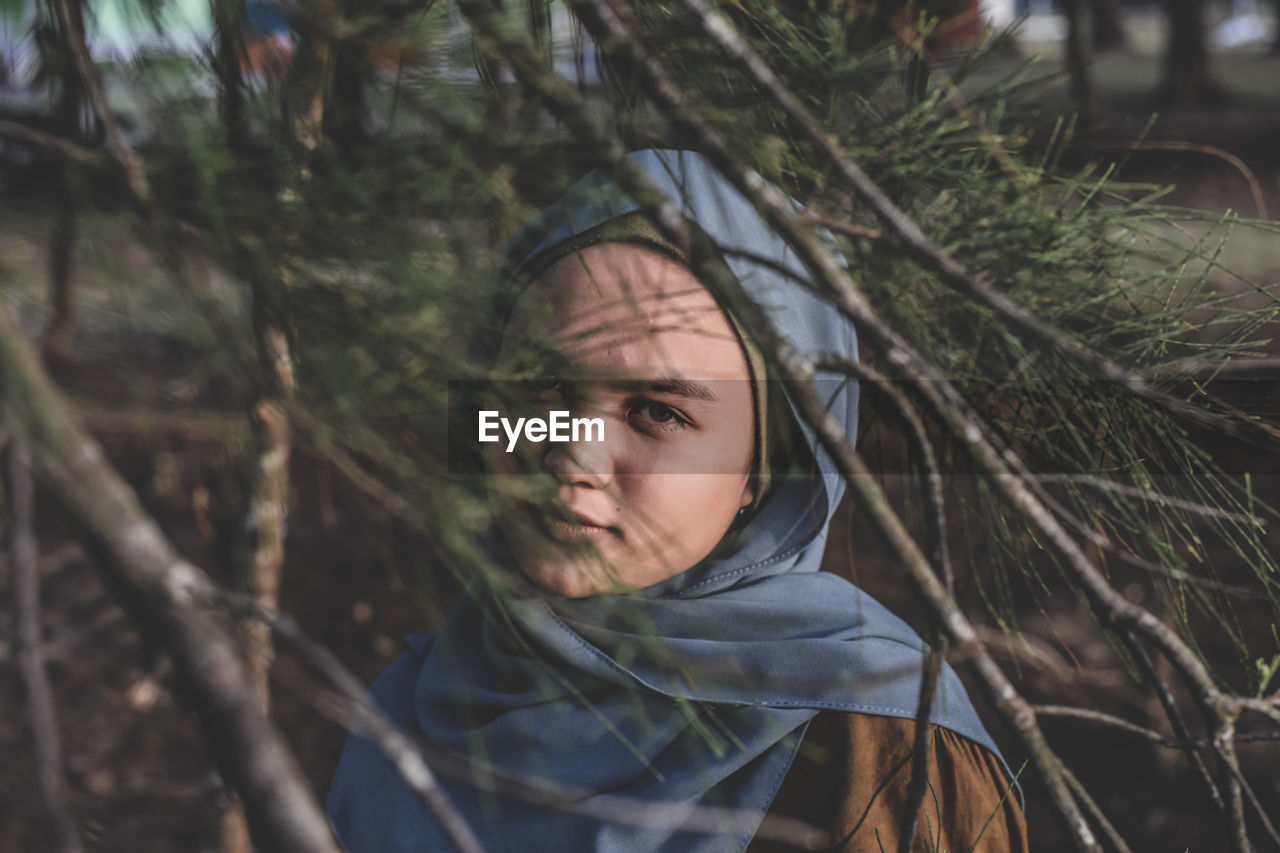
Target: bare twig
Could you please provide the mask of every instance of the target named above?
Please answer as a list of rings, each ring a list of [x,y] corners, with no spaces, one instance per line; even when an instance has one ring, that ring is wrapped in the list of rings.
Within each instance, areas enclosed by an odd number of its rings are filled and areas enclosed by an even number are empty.
[[[36,476],[77,527],[105,581],[143,635],[172,659],[178,688],[188,699],[221,766],[223,774],[243,799],[255,840],[263,849],[338,853],[327,825],[294,759],[261,711],[259,697],[239,651],[218,614],[199,603],[215,589],[207,576],[176,553],[126,484],[105,461],[100,446],[83,432],[65,401],[45,376],[36,355],[4,313],[0,311],[0,407],[16,435],[28,442]]]
[[[106,135],[108,148],[124,173],[132,194],[145,205],[149,205],[151,198],[150,187],[140,160],[126,143],[105,95],[101,78],[92,60],[86,38],[80,4],[83,0],[51,0],[77,71],[94,112],[102,124]]]
[[[57,849],[61,853],[82,853],[83,848],[75,821],[67,804],[62,775],[62,755],[52,692],[46,674],[40,615],[37,549],[33,527],[34,503],[29,455],[20,438],[11,440],[5,453],[6,483],[11,518],[9,555],[12,574],[14,614],[18,664],[26,690],[27,719],[35,752],[36,778],[44,805],[54,825]]]
[[[547,69],[534,50],[499,14],[479,0],[460,0],[460,7],[478,36],[508,57],[517,76],[581,139],[587,142],[595,159],[612,172],[622,188],[633,196],[664,233],[686,246],[697,239],[685,227],[675,204],[660,193],[627,156],[616,137],[606,136],[586,111],[574,87]],[[952,639],[961,647],[975,647],[972,627],[952,601],[864,465],[848,444],[840,427],[832,423],[806,383],[809,367],[778,356],[786,372],[805,391],[803,413],[818,428],[824,444],[837,459],[839,470],[856,491],[894,547]],[[650,63],[639,63],[653,89],[662,88],[659,103],[696,127],[704,148],[735,184],[801,252],[801,256],[824,283],[858,303],[859,314],[870,309],[854,293],[842,270],[809,231],[796,225],[790,203],[754,173],[736,166],[717,134],[692,120],[665,79],[654,80],[658,70]],[[1060,764],[1035,724],[1034,716],[996,664],[979,649],[975,662],[996,707],[1023,737],[1078,848],[1093,853],[1101,848],[1058,773]],[[626,52],[634,63],[645,59],[611,11],[599,3],[574,3],[574,9],[603,50]],[[697,261],[711,250],[703,246],[695,255],[694,272],[709,282],[721,282],[715,265]],[[752,333],[766,334],[769,327],[753,314]]]
[[[923,472],[928,504],[928,531],[929,550],[935,569],[941,576],[948,595],[954,595],[954,575],[947,534],[946,511],[941,472],[926,427],[910,401],[893,383],[875,381],[880,377],[873,370],[858,362],[847,362],[843,365],[858,379],[865,381],[887,398],[908,428],[907,435]],[[899,853],[911,853],[918,829],[919,816],[929,787],[928,775],[933,746],[930,717],[942,664],[947,651],[947,637],[940,633],[934,641],[923,668],[915,721],[915,737],[912,753],[912,762],[898,849]]]
[[[1197,423],[1224,428],[1221,420],[1151,387],[1144,377],[1061,333],[1003,294],[985,280],[970,273],[926,236],[917,223],[895,204],[847,152],[843,152],[734,27],[727,17],[702,0],[682,0],[707,34],[727,54],[738,62],[769,99],[784,111],[790,121],[813,142],[836,170],[870,205],[874,212],[903,243],[906,254],[949,286],[986,306],[1000,316],[1018,336],[1038,346],[1049,348],[1102,377],[1120,383],[1132,393]],[[677,99],[670,98],[672,87],[651,82],[651,94],[676,120],[693,126],[704,125]],[[1243,435],[1273,446],[1275,437],[1250,418],[1237,418],[1232,425]],[[630,41],[618,43],[621,50],[635,52],[639,49]],[[580,0],[572,5],[578,10],[594,5]],[[722,152],[728,152],[722,142],[714,146]],[[700,130],[699,135],[704,143],[711,140]]]
[[[1272,840],[1276,845],[1276,849],[1280,849],[1280,835],[1270,817],[1240,767],[1235,752],[1235,744],[1241,742],[1240,736],[1233,736],[1229,739],[1225,738],[1215,744],[1226,766],[1244,793],[1262,825]],[[1246,836],[1245,843],[1249,843]],[[1241,826],[1244,822],[1241,817]]]
[[[108,166],[112,161],[100,152],[83,146],[73,141],[34,129],[12,121],[0,120],[0,137],[49,153],[61,158],[96,167]]]
[[[293,430],[286,408],[296,392],[296,375],[291,343],[292,319],[281,307],[283,300],[271,290],[276,284],[287,291],[294,281],[296,232],[285,235],[290,251],[270,271],[247,250],[245,273],[252,299],[251,308],[258,358],[257,397],[248,410],[254,444],[249,473],[251,491],[245,528],[250,536],[250,551],[242,580],[261,606],[275,608],[284,566],[290,491],[289,467],[293,446]],[[284,89],[282,111],[292,151],[291,170],[276,200],[287,210],[296,206],[311,175],[311,158],[321,139],[328,76],[331,72],[331,47],[328,37],[317,32],[312,19],[329,19],[338,11],[331,2],[313,2],[291,19],[291,26],[299,35]],[[228,137],[236,145],[242,144],[245,130],[238,75],[236,42],[239,37],[236,2],[219,5],[224,82],[234,89],[225,93],[223,116]],[[269,701],[270,671],[274,652],[270,630],[257,621],[247,627],[252,666],[264,704]],[[223,818],[223,853],[238,853],[244,846],[243,818],[234,807]]]
[[[1266,520],[1259,516],[1239,513],[1163,494],[1152,489],[1129,485],[1112,479],[1086,474],[1031,474],[1029,480],[1040,483],[1072,483],[1085,485],[1164,506],[1180,509],[1202,517],[1229,520],[1261,528],[1265,528]]]
[[[1206,359],[1198,356],[1163,363],[1144,369],[1143,374],[1150,379],[1165,378],[1176,378],[1189,374],[1209,379],[1224,375],[1251,374],[1257,373],[1261,375],[1245,377],[1251,379],[1280,381],[1280,358],[1268,357],[1240,357],[1228,359]]]
[[[392,724],[374,703],[351,673],[326,649],[308,638],[291,618],[250,597],[226,594],[220,597],[220,602],[239,615],[251,617],[255,622],[267,628],[303,657],[304,661],[337,689],[351,713],[353,732],[368,738],[375,743],[430,814],[438,820],[446,835],[460,853],[482,853],[482,847],[463,817],[455,809],[414,742]]]
[[[1062,771],[1068,786],[1083,805],[1085,809],[1099,826],[1108,840],[1119,853],[1132,853],[1131,849],[1122,837],[1110,822],[1085,788],[1078,780],[1070,769],[1064,766]]]
[[[1236,169],[1248,184],[1259,219],[1264,220],[1269,218],[1268,212],[1261,186],[1254,172],[1237,156],[1228,151],[1208,144],[1173,140],[1092,140],[1086,143],[1093,147],[1102,149],[1141,150],[1159,150],[1200,153],[1222,160]]]
[[[268,623],[280,641],[302,657],[304,662],[338,691],[332,702],[315,704],[342,726],[350,719],[354,730],[370,740],[389,760],[419,797],[436,803],[446,796],[435,781],[435,771],[479,789],[494,792],[534,805],[630,826],[673,828],[691,832],[740,835],[751,830],[759,820],[758,813],[727,808],[692,806],[686,803],[655,802],[593,792],[544,780],[521,777],[497,770],[479,759],[460,757],[421,740],[408,737],[391,722],[339,660],[283,614],[265,609],[246,597],[223,595],[221,599],[233,612]],[[820,850],[830,847],[829,833],[797,820],[767,815],[755,834],[758,838],[785,841],[801,849]],[[442,814],[432,810],[443,821]]]
[[[1151,684],[1170,722],[1176,737],[1181,744],[1188,759],[1196,769],[1207,788],[1217,807],[1225,812],[1226,806],[1220,790],[1193,744],[1194,740],[1190,733],[1174,698],[1168,686],[1161,677],[1146,649],[1131,632],[1123,632],[1122,639],[1137,661],[1145,679]]]
[[[1162,747],[1182,749],[1188,746],[1199,747],[1209,746],[1212,742],[1207,738],[1192,738],[1188,740],[1167,735],[1109,713],[1073,706],[1051,705],[1036,704],[1032,708],[1038,716],[1058,717],[1079,719],[1098,724],[1121,729],[1142,737]],[[1280,740],[1280,731],[1252,733],[1234,736],[1234,743],[1270,742]]]
[[[898,853],[912,853],[919,828],[919,818],[929,786],[929,767],[933,752],[933,733],[930,717],[946,648],[945,636],[936,641],[937,648],[929,650],[921,678],[921,686],[917,705],[910,777],[904,806],[905,810],[901,825],[903,830],[899,838]]]

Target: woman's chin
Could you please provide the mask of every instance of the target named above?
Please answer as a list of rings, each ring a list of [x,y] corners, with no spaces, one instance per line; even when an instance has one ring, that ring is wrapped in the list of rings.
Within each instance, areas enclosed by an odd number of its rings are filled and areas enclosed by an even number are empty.
[[[609,593],[627,592],[630,588],[621,581],[616,572],[610,571],[596,562],[583,564],[571,562],[538,562],[531,565],[522,565],[522,571],[533,584],[544,592],[567,598],[584,598]]]

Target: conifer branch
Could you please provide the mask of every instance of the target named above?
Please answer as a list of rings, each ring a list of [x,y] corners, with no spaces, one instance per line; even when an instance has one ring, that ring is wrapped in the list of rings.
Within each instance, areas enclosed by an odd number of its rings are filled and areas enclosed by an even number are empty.
[[[727,17],[703,0],[681,0],[710,38],[737,63],[794,124],[809,139],[852,188],[870,204],[873,211],[901,241],[908,256],[953,289],[977,301],[999,315],[1017,335],[1032,344],[1048,348],[1105,379],[1116,382],[1134,394],[1196,423],[1224,429],[1223,421],[1152,387],[1143,375],[1070,338],[994,288],[988,281],[965,270],[957,261],[932,242],[912,218],[900,209],[849,154],[839,147],[737,31]],[[1277,435],[1254,420],[1237,415],[1230,423],[1234,433],[1274,448]],[[693,115],[669,96],[668,87],[651,82],[654,93],[676,120],[685,124]],[[639,50],[634,40],[620,40],[618,45],[625,53]],[[573,8],[597,5],[579,1]]]
[[[966,443],[978,463],[995,478],[1005,496],[1062,554],[1089,596],[1118,624],[1130,625],[1152,639],[1202,698],[1221,712],[1223,720],[1234,714],[1203,664],[1178,636],[1149,612],[1124,598],[1107,580],[1028,487],[1022,465],[1010,451],[1001,452],[990,442],[988,430],[950,383],[881,320],[817,236],[804,226],[781,194],[735,160],[724,140],[693,112],[659,66],[647,56],[619,18],[603,0],[585,0],[572,6],[603,48],[627,62],[650,97],[674,120],[694,133],[708,157],[790,243],[836,305],[877,344],[888,362],[898,368],[940,419]],[[901,212],[884,196],[886,220],[901,232],[919,231]],[[1116,365],[1102,369],[1098,371],[1131,386],[1129,373]],[[726,20],[715,26],[722,30],[730,26]],[[866,189],[880,193],[869,181]],[[850,174],[861,173],[854,163]],[[1027,316],[1038,327],[1041,321]]]
[[[716,133],[695,117],[659,68],[648,60],[616,15],[604,2],[574,3],[575,12],[605,52],[633,68],[645,92],[675,121],[692,132],[706,154],[788,240],[838,305],[878,346],[889,362],[902,370],[935,412],[969,447],[979,465],[993,475],[1002,494],[1052,543],[1101,612],[1115,623],[1143,633],[1160,648],[1214,716],[1219,730],[1230,725],[1239,708],[1236,700],[1220,692],[1198,656],[1152,614],[1121,596],[1030,490],[1018,459],[991,446],[982,425],[952,387],[879,319],[810,231],[796,225],[786,200],[753,173],[738,164]],[[672,236],[689,237],[666,221],[670,205],[618,156],[610,156],[619,146],[588,118],[567,82],[540,66],[529,45],[476,3],[462,5],[478,36],[499,45],[513,61],[517,76],[544,100],[554,113],[590,144],[602,164],[645,209],[656,213],[659,226]],[[1015,727],[1033,743],[1032,754],[1052,789],[1060,763],[1044,743],[1027,707],[992,663],[983,675],[997,695],[997,704],[1015,719]],[[886,503],[876,519],[907,563],[935,580],[913,541]],[[1097,843],[1059,780],[1054,798],[1081,849],[1097,850]],[[865,467],[837,453],[842,471],[869,504],[875,504],[874,490],[862,489],[859,474],[866,474]],[[943,622],[961,644],[972,643],[972,629],[949,618]],[[934,612],[943,613],[954,606],[943,591]],[[837,442],[837,436],[824,436],[826,442]]]
[[[712,285],[714,292],[728,292],[715,265],[706,263],[714,248],[703,246],[685,226],[676,207],[626,157],[625,149],[615,135],[607,135],[589,115],[571,83],[545,67],[535,49],[496,11],[479,0],[460,0],[459,5],[478,39],[507,57],[518,78],[588,147],[593,160],[610,173],[677,245],[702,248],[694,254],[694,273]],[[965,650],[977,647],[973,628],[952,600],[866,468],[807,386],[810,366],[792,362],[775,344],[773,354],[804,399],[802,412],[818,430],[824,445],[835,456],[840,472],[868,506],[878,526],[886,534],[953,641]],[[737,165],[716,134],[690,118],[664,78],[655,80],[654,65],[642,63],[651,98],[655,89],[663,89],[657,101],[698,131],[705,151],[724,173],[798,249],[807,265],[833,290],[852,289],[840,268],[808,228],[793,223],[794,212],[785,198],[753,172]],[[1062,778],[1061,765],[1036,725],[1033,713],[990,657],[978,647],[974,659],[995,705],[1019,734],[1044,778],[1048,789],[1078,848],[1089,853],[1101,853],[1101,848]],[[615,57],[623,51],[632,62],[644,58],[610,9],[600,3],[575,3],[572,8],[604,51]],[[754,333],[767,335],[768,328],[756,317],[747,326]],[[895,338],[877,320],[878,330]],[[859,309],[870,309],[857,296]]]

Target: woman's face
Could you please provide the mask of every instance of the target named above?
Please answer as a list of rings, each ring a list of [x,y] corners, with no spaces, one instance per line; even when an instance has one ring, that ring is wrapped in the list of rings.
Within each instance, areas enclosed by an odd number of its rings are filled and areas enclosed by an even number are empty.
[[[572,417],[600,418],[604,432],[581,431],[576,442],[523,444],[521,448],[553,476],[562,508],[511,501],[501,505],[497,518],[525,575],[544,590],[572,598],[650,586],[691,568],[712,551],[753,496],[750,481],[755,425],[752,385],[746,359],[734,331],[714,299],[686,267],[652,249],[619,243],[593,245],[559,260],[517,299],[498,358],[499,370],[540,374],[536,408],[570,411]],[[521,474],[520,452],[507,452],[504,438],[486,454],[490,474]],[[533,366],[522,339],[554,351],[558,365],[552,369]]]

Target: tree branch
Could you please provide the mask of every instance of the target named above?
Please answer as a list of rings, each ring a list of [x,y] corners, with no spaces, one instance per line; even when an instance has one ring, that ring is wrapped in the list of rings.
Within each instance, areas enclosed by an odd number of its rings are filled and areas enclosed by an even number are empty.
[[[326,649],[308,638],[291,618],[249,596],[222,594],[220,602],[238,616],[249,617],[289,645],[305,662],[338,690],[346,710],[350,711],[352,732],[372,741],[393,766],[427,811],[438,820],[446,835],[460,853],[483,853],[482,847],[463,817],[456,811],[432,770],[412,741],[383,714],[352,674]]]
[[[142,164],[126,143],[108,103],[99,74],[93,63],[86,39],[82,15],[72,9],[70,4],[82,0],[51,0],[79,76],[87,94],[92,109],[103,125],[109,150],[123,171],[132,194],[145,206],[150,206],[151,192]]]
[[[1023,738],[1078,848],[1091,853],[1100,853],[1100,846],[1061,778],[1060,763],[1036,726],[1033,714],[996,665],[976,644],[973,629],[929,568],[928,562],[870,477],[870,473],[808,387],[809,365],[799,364],[779,350],[775,340],[774,355],[803,397],[802,412],[817,428],[824,445],[835,455],[840,472],[867,506],[954,641],[963,648],[976,648],[975,663],[996,706]],[[546,68],[534,49],[499,14],[479,0],[460,0],[460,7],[478,37],[507,56],[516,74],[589,148],[591,156],[611,173],[664,233],[683,247],[694,242],[701,251],[695,254],[694,273],[722,292],[729,292],[716,265],[704,261],[714,252],[686,228],[675,204],[658,191],[639,169],[626,159],[626,152],[615,136],[606,136],[584,107],[573,85]],[[835,292],[851,294],[851,283],[810,230],[796,226],[789,202],[751,171],[738,167],[714,132],[691,119],[669,85],[651,63],[640,63],[651,97],[661,88],[660,105],[694,127],[711,158],[789,240],[818,278]],[[646,59],[608,8],[599,3],[574,3],[573,9],[604,51],[626,51],[628,60],[635,62]],[[773,340],[758,314],[750,314],[749,330]],[[870,308],[852,294],[860,313]]]
[[[244,800],[254,838],[263,849],[338,853],[328,827],[293,757],[261,711],[259,699],[242,656],[218,614],[199,603],[215,589],[207,576],[176,553],[125,482],[105,462],[101,448],[77,424],[65,400],[43,373],[36,355],[5,314],[0,311],[0,408],[16,434],[28,442],[37,478],[78,527],[85,545],[102,558],[94,563],[141,632],[172,659],[179,688],[197,716],[227,778]]]
[[[691,806],[682,802],[652,802],[614,795],[604,795],[540,779],[526,778],[499,771],[484,762],[447,752],[421,739],[409,738],[391,722],[350,672],[327,649],[310,638],[286,615],[266,609],[246,597],[222,594],[221,601],[233,612],[268,624],[280,642],[296,652],[311,669],[337,690],[334,703],[320,703],[309,697],[315,706],[342,726],[350,719],[352,727],[376,746],[423,801],[449,803],[435,781],[435,771],[481,790],[495,792],[530,804],[632,826],[677,828],[690,832],[740,834],[756,826],[759,814],[727,808]],[[783,841],[805,850],[828,850],[831,840],[827,832],[794,819],[767,816],[755,835],[760,838]],[[443,821],[442,813],[431,810]]]
[[[1223,427],[1222,421],[1150,386],[1144,376],[1069,338],[991,286],[990,282],[971,274],[926,236],[917,224],[889,198],[852,157],[843,152],[732,25],[728,18],[702,0],[682,0],[706,33],[727,54],[740,64],[747,74],[821,152],[838,172],[869,204],[885,225],[903,241],[906,254],[955,290],[979,302],[1001,316],[1015,333],[1026,341],[1053,350],[1106,379],[1117,382],[1136,395],[1201,425]],[[1276,436],[1249,419],[1238,417],[1234,422],[1241,434],[1273,447]],[[574,9],[593,4],[577,0]],[[686,120],[686,116],[677,114],[677,120]],[[669,101],[664,106],[669,109],[674,105]],[[634,50],[633,42],[624,46]]]
[[[6,489],[11,512],[9,560],[12,571],[16,655],[26,691],[27,720],[32,734],[37,783],[46,809],[55,826],[57,850],[61,853],[82,853],[83,847],[75,821],[67,805],[62,775],[62,755],[52,692],[46,674],[40,614],[37,548],[34,532],[34,499],[29,456],[20,439],[12,439],[5,453]]]
[[[113,161],[98,151],[80,145],[70,140],[28,127],[22,124],[6,120],[0,120],[0,137],[47,152],[61,158],[95,167],[107,166]]]
[[[1096,710],[1070,706],[1037,704],[1031,707],[1038,716],[1058,717],[1079,719],[1124,730],[1144,738],[1162,747],[1182,749],[1188,746],[1203,747],[1211,745],[1209,738],[1195,738],[1185,739],[1169,736],[1117,716]],[[1268,742],[1280,740],[1280,731],[1252,733],[1234,736],[1234,743]]]

